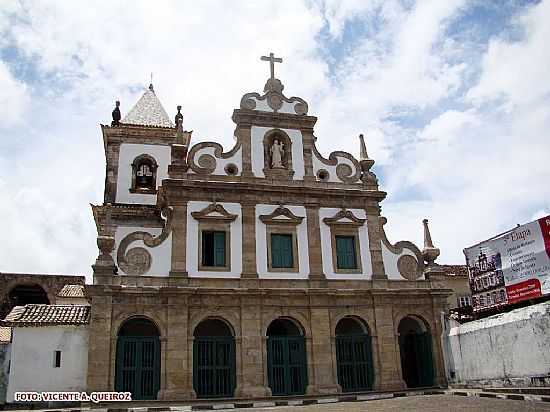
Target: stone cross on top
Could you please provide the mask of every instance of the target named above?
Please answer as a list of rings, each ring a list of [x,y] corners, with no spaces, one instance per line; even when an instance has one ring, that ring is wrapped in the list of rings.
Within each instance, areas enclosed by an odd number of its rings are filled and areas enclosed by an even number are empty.
[[[270,63],[271,79],[274,79],[274,64],[275,62],[282,63],[282,58],[278,58],[274,57],[274,53],[270,53],[270,55],[268,56],[261,56],[261,60],[264,61],[269,61]]]

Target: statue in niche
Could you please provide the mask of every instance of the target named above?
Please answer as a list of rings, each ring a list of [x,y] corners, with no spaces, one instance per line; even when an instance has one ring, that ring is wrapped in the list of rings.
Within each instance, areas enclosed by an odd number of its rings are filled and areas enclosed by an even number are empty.
[[[271,164],[272,168],[284,168],[283,162],[284,152],[284,146],[282,142],[281,142],[277,139],[275,139],[270,150],[271,156]]]

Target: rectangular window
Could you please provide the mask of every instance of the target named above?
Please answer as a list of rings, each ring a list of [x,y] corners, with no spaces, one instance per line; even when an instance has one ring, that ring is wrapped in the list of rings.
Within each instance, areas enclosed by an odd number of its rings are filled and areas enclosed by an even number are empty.
[[[294,264],[293,257],[293,247],[292,243],[293,239],[291,234],[271,234],[271,256],[272,268],[293,268]]]
[[[59,368],[61,365],[61,351],[56,350],[55,352],[54,350],[54,366],[55,368]]]
[[[336,247],[337,269],[357,269],[356,255],[355,236],[350,236],[336,235],[335,238]]]
[[[226,264],[226,232],[222,231],[202,231],[202,266],[209,267],[224,267]]]

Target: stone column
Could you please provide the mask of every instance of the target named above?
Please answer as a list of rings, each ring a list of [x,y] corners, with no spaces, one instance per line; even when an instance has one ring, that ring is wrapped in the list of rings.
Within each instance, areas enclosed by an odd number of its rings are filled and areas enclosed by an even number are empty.
[[[308,358],[311,362],[311,368],[307,368],[313,372],[309,377],[309,384],[307,390],[307,394],[326,394],[337,393],[340,388],[335,379],[336,374],[333,368],[333,351],[331,335],[330,314],[328,308],[329,304],[325,302],[325,298],[320,298],[312,297],[310,300],[310,313],[311,347],[312,353]]]
[[[242,211],[242,278],[258,278],[256,256],[256,227],[255,204],[244,200],[241,205]]]
[[[92,294],[90,297],[91,301],[91,317],[89,327],[88,362],[87,379],[87,392],[100,391],[110,391],[114,390],[114,376],[110,377],[112,368],[111,361],[111,350],[115,351],[115,347],[111,347],[111,334],[112,300],[111,296],[100,296]]]
[[[394,326],[392,305],[391,301],[392,297],[378,294],[373,289],[373,302],[375,319],[376,337],[376,346],[372,350],[377,352],[378,364],[374,367],[380,372],[375,375],[379,378],[375,383],[375,390],[380,391],[384,391],[401,390],[406,388],[405,382],[403,381],[401,373],[399,347]]]
[[[309,277],[310,280],[325,280],[326,278],[323,270],[322,253],[320,237],[319,208],[319,204],[313,203],[305,203],[306,211],[308,242],[308,251],[310,272]]]
[[[182,277],[186,278],[188,275],[186,268],[186,247],[187,225],[187,204],[174,206],[173,211],[172,236],[171,266],[170,277]]]
[[[261,301],[259,297],[245,296],[241,301],[241,311],[240,352],[236,353],[237,361],[237,384],[235,396],[245,398],[270,396],[270,389],[264,385],[264,372],[265,362],[263,354],[262,329],[261,318]]]
[[[165,343],[163,345],[163,349],[162,358],[165,363],[164,373],[165,379],[159,398],[165,400],[172,400],[192,397],[192,382],[189,381],[187,371],[193,367],[192,360],[188,358],[188,299],[186,295],[177,295],[168,297],[167,323]]]
[[[380,209],[377,203],[372,205],[367,205],[365,209],[366,213],[368,234],[372,268],[373,272],[372,279],[387,279],[387,275],[385,272],[382,253],[382,237],[380,219]]]

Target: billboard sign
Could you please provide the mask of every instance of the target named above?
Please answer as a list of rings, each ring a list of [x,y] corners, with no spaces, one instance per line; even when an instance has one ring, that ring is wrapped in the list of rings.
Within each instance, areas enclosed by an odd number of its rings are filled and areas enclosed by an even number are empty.
[[[482,311],[542,296],[550,293],[550,215],[518,227],[474,246],[464,249],[469,275],[470,288],[472,292],[472,304],[474,312]]]

